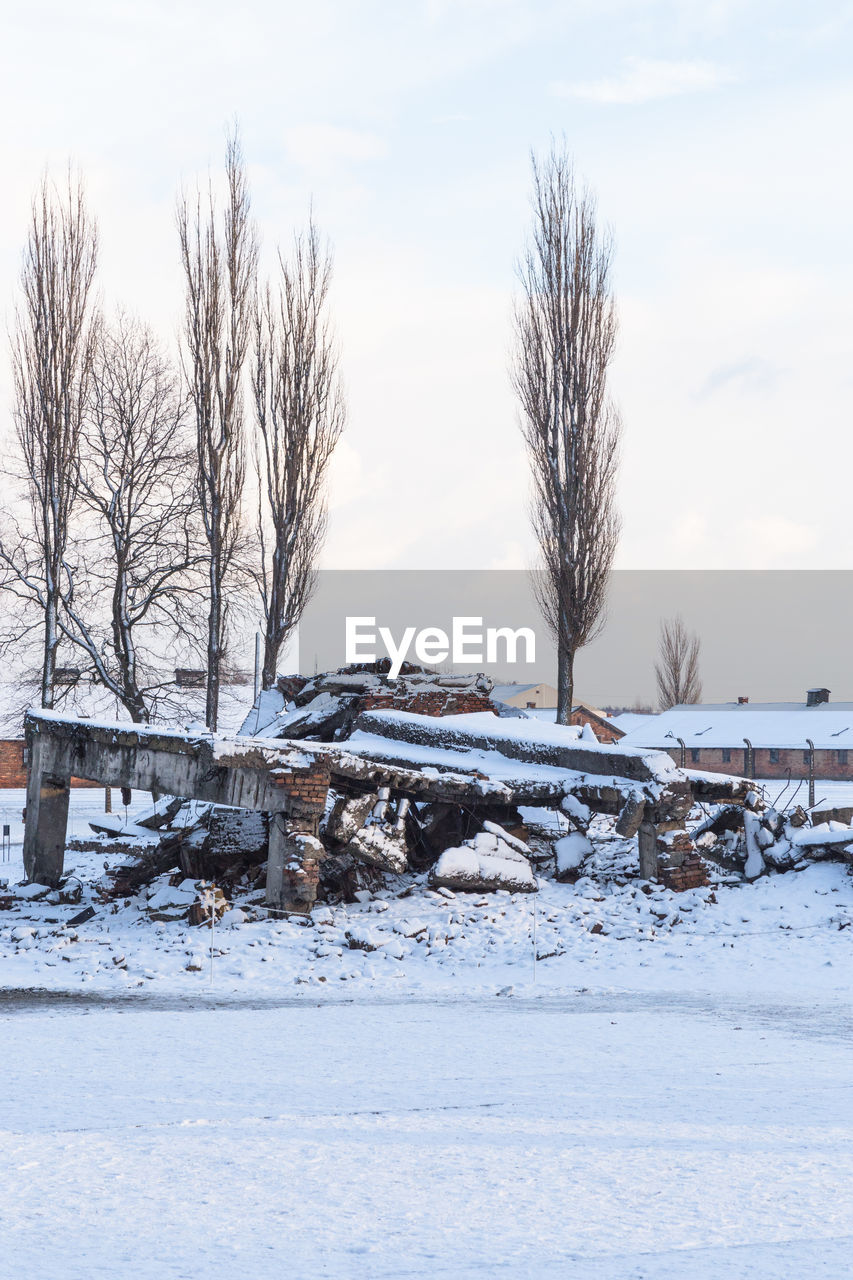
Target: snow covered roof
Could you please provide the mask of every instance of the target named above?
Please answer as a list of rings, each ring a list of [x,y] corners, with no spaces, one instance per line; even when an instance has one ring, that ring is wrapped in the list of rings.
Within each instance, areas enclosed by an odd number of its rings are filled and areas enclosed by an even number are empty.
[[[807,739],[811,739],[817,749],[835,749],[853,747],[853,702],[822,703],[814,706],[782,702],[778,703],[735,703],[679,705],[657,715],[645,717],[621,739],[621,746],[675,748],[680,737],[688,747],[742,748],[746,737],[754,747],[787,748],[807,748]]]
[[[623,712],[617,715],[610,717],[611,723],[627,734],[657,718],[654,713]]]
[[[492,698],[497,701],[505,702],[509,698],[522,694],[536,688],[536,684],[508,684],[504,685],[495,685],[492,691]]]
[[[541,682],[537,684],[521,684],[495,685],[492,690],[492,701],[506,702],[510,699],[541,688],[550,690],[551,686]],[[579,701],[574,704],[573,711],[582,710],[600,718],[604,722],[610,722],[606,713],[589,702]],[[550,712],[556,711],[554,707],[545,708],[526,708],[526,710],[546,710]]]
[[[614,723],[608,715],[601,709],[589,702],[576,702],[573,707],[573,713],[582,712],[590,715],[601,721],[602,723],[611,725]]]

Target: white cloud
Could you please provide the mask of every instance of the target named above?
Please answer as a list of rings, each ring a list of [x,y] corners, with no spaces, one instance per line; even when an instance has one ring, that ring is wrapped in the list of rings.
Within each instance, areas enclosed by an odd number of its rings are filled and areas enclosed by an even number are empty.
[[[559,96],[572,97],[605,104],[637,104],[712,89],[730,80],[732,76],[725,69],[707,61],[695,60],[674,61],[630,57],[625,59],[623,71],[616,76],[572,83],[559,82],[553,86],[553,92]]]
[[[357,163],[374,159],[384,155],[386,148],[384,139],[373,133],[319,123],[313,123],[285,129],[284,140],[287,152],[290,158],[307,169],[324,171],[332,169],[340,163]]]
[[[750,356],[714,367],[705,379],[698,393],[701,398],[724,392],[759,395],[774,389],[785,372],[771,361],[763,358]]]
[[[789,568],[793,557],[798,557],[797,563],[807,562],[810,555],[817,547],[819,541],[817,531],[813,525],[783,516],[771,514],[764,514],[744,519],[742,525],[745,544],[751,548],[751,562],[755,568]]]

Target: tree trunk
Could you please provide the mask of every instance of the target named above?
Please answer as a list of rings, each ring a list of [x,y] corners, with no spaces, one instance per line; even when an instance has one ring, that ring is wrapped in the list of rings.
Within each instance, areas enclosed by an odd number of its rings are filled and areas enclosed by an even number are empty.
[[[220,580],[218,572],[212,567],[210,579],[210,602],[208,622],[206,712],[206,726],[213,732],[217,730],[220,684],[220,669],[221,655],[220,651],[221,609]]]
[[[264,654],[261,675],[261,688],[266,691],[274,686],[277,673],[278,646],[276,646],[273,638],[267,633],[264,644]]]
[[[569,725],[573,706],[573,665],[574,653],[562,644],[558,648],[558,685],[557,724]]]
[[[57,602],[51,593],[47,600],[45,611],[43,664],[41,688],[41,706],[46,709],[52,709],[54,705],[56,661],[58,642],[58,631]]]
[[[280,620],[284,606],[284,595],[282,589],[282,580],[287,576],[283,569],[283,557],[280,547],[276,546],[272,559],[270,592],[264,636],[264,651],[261,678],[261,687],[265,690],[272,688],[276,679],[278,659],[281,644]]]

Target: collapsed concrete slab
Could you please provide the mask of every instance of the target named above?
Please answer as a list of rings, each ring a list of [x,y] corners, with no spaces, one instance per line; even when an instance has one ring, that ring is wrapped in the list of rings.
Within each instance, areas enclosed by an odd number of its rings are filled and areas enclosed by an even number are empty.
[[[25,725],[31,760],[24,853],[28,879],[55,887],[62,876],[70,777],[107,785],[149,790],[189,802],[173,820],[201,805],[227,806],[266,814],[267,858],[254,854],[252,882],[258,884],[266,861],[266,903],[279,910],[307,912],[314,903],[325,859],[337,859],[343,872],[353,862],[380,872],[426,869],[448,848],[464,848],[493,822],[510,830],[519,824],[519,806],[538,806],[561,811],[581,833],[595,814],[612,815],[621,838],[637,837],[640,875],[650,880],[679,867],[696,852],[683,827],[699,787],[742,812],[754,799],[746,781],[686,774],[664,753],[605,746],[568,728],[529,720],[505,720],[492,713],[437,716],[384,708],[362,711],[350,737],[341,742],[219,735],[82,721],[42,711],[28,713]],[[219,875],[222,869],[205,863],[204,833],[200,831],[195,860],[184,849],[176,859],[186,875]],[[345,690],[366,676],[339,672],[335,681]],[[311,701],[330,693],[318,679]]]
[[[107,785],[146,790],[269,813],[275,818],[270,823],[267,883],[268,905],[303,911],[313,905],[317,876],[313,855],[319,856],[317,833],[329,786],[329,760],[322,754],[308,754],[283,742],[273,747],[253,741],[117,724],[95,724],[41,711],[26,714],[25,730],[30,756],[24,848],[24,868],[30,881],[57,886],[63,873],[70,778],[75,776]]]

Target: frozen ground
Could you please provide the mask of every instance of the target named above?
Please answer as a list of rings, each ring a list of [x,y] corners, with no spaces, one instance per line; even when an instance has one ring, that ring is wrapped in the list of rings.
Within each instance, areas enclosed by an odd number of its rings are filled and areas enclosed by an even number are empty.
[[[849,1277],[853,1242],[852,1039],[853,880],[836,864],[678,895],[623,881],[616,845],[577,885],[543,882],[537,895],[443,896],[405,879],[373,902],[317,910],[314,925],[274,919],[257,907],[215,932],[212,984],[209,929],[149,921],[139,900],[69,928],[76,905],[23,901],[0,916],[0,1276],[168,1280],[279,1277],[567,1277],[571,1280],[792,1280]],[[70,856],[86,880],[98,872],[100,854]],[[73,798],[80,836],[85,807],[103,804],[94,791]]]
[[[662,997],[631,993],[393,1001],[367,997],[352,1002],[226,1003],[207,996],[172,1002],[9,1001],[2,1015],[6,1059],[0,1108],[0,1275],[110,1278],[403,1277],[565,1277],[583,1280],[849,1277],[853,1227],[853,1148],[850,1112],[850,1014],[841,1003],[715,998],[683,992]]]

